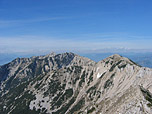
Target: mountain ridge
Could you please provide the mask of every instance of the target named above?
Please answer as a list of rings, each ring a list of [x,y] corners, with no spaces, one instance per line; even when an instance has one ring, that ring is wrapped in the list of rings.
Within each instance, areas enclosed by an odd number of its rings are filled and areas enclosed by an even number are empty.
[[[103,113],[109,114],[113,113],[115,114],[120,113],[124,114],[141,113],[151,113],[152,100],[152,94],[151,96],[152,88],[151,84],[152,80],[152,69],[139,66],[131,60],[122,56],[115,54],[102,60],[98,62],[95,62],[87,58],[71,53],[56,54],[52,53],[44,56],[39,56],[28,58],[18,58],[7,64],[0,67],[0,107],[0,112],[5,114],[6,113],[11,113],[15,114],[24,113],[32,113],[39,114],[37,113],[60,114],[67,114],[80,113],[84,114],[89,113],[96,114],[100,113],[105,114]]]

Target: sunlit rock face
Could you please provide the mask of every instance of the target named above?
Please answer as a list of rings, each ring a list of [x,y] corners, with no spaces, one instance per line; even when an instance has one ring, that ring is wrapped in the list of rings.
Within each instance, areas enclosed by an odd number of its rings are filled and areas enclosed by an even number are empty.
[[[147,113],[151,114],[152,112],[152,69],[148,68],[142,67],[138,65],[129,59],[116,54],[102,60],[97,63],[89,59],[72,53],[56,54],[52,53],[45,56],[37,56],[29,58],[18,58],[7,64],[0,67],[0,113],[5,114],[22,114],[20,113],[29,114],[71,114],[143,114]]]

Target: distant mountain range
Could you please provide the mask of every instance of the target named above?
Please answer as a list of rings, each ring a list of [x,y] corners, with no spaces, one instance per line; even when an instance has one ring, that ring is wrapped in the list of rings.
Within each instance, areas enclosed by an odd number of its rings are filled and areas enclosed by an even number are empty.
[[[142,67],[131,60],[127,58],[121,56],[117,54],[110,56],[98,62],[93,61],[85,57],[80,56],[73,53],[66,53],[58,54],[53,53],[43,56],[35,56],[28,58],[17,58],[10,62],[4,65],[0,66],[0,114],[152,114],[152,69],[148,68]]]

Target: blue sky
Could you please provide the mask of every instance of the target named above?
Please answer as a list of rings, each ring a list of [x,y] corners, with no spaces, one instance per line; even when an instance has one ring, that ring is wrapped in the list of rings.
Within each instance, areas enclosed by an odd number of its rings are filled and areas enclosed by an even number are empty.
[[[135,49],[140,50],[140,49],[151,50],[152,48],[152,9],[152,0],[42,0],[0,0],[0,53],[32,52],[31,53],[40,51],[63,51],[84,52],[97,51],[99,52],[104,50],[123,49],[131,50]]]

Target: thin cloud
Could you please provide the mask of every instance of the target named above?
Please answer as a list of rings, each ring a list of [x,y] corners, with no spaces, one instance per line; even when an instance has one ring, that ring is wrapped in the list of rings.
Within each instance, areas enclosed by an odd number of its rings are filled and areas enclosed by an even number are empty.
[[[150,41],[152,41],[152,36],[143,36],[131,35],[124,32],[112,32],[110,33],[96,33],[80,34],[81,35],[77,36],[77,39],[84,39],[88,41],[88,40],[92,41],[96,40],[97,41],[112,42],[116,42],[116,41],[120,42],[124,42],[124,41],[128,42],[129,40],[129,42],[134,41],[138,41],[136,42],[143,41],[147,41],[145,42]]]
[[[31,19],[27,19],[21,20],[23,19],[19,20],[0,20],[0,27],[7,27],[20,24],[34,23],[41,22],[51,21],[55,21],[59,20],[68,19],[72,17],[45,17],[43,18],[37,18]]]

